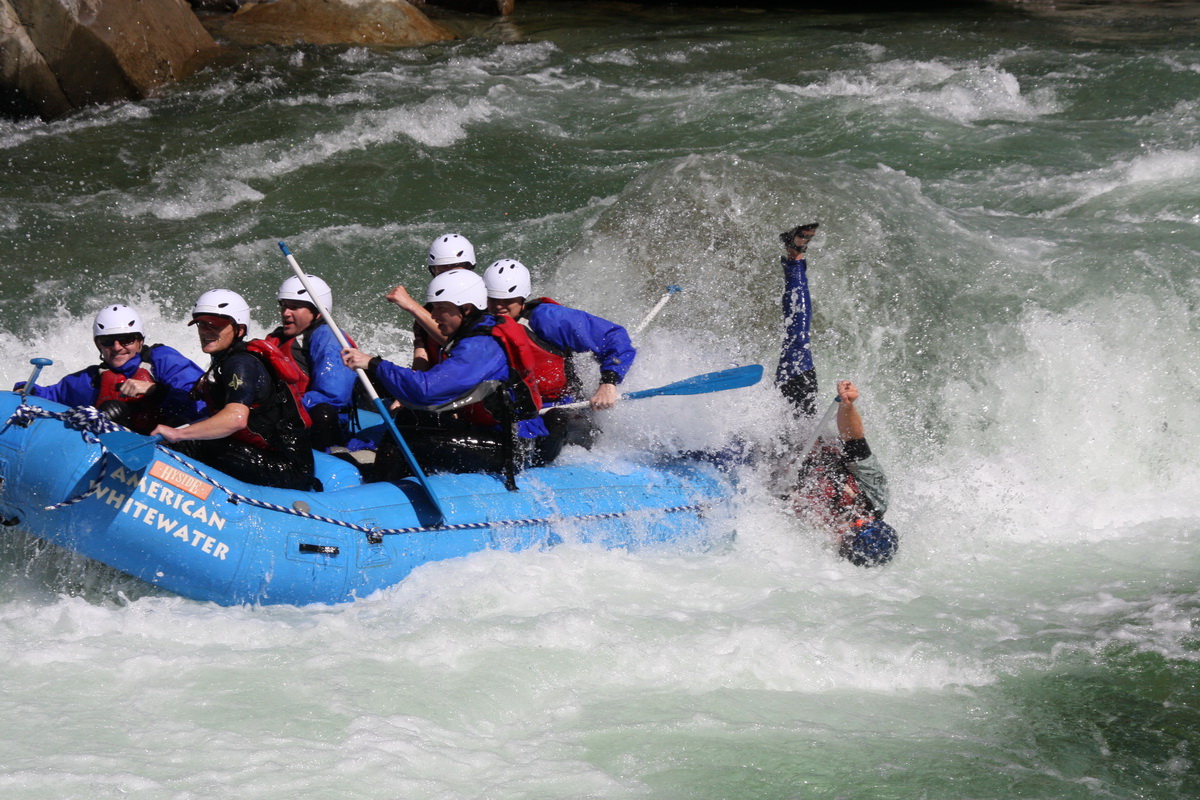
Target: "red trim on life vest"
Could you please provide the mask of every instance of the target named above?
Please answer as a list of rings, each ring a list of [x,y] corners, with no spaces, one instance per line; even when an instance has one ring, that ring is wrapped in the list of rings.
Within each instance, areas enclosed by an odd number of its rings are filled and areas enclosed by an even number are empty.
[[[274,377],[282,381],[287,387],[295,402],[296,408],[305,427],[311,427],[312,422],[307,410],[302,403],[303,391],[302,387],[307,387],[308,377],[287,354],[273,343],[265,339],[255,339],[247,343],[247,350],[264,358]]]
[[[539,352],[544,352],[534,344],[525,328],[508,316],[495,316],[496,322],[487,332],[498,341],[504,351],[511,372],[524,383],[537,409],[541,409],[543,404],[535,372]],[[493,426],[499,423],[480,401],[466,407],[460,412],[465,419],[473,424],[484,426]]]
[[[261,341],[274,345],[279,351],[283,359],[294,367],[300,373],[301,377],[297,382],[296,389],[301,398],[307,390],[310,380],[309,376],[300,369],[293,352],[293,347],[298,337],[282,338],[273,332],[265,337]]]
[[[281,353],[284,359],[292,363],[303,377],[298,386],[299,395],[302,398],[311,384],[311,375],[302,369],[293,352],[293,346],[306,334],[315,329],[316,324],[297,336],[287,338],[277,335],[279,328],[267,335],[261,340],[274,345]],[[355,340],[343,331],[343,335],[350,347],[357,348]],[[325,323],[318,321],[317,325]],[[312,369],[311,362],[308,367]],[[311,356],[307,359],[311,361]]]
[[[530,327],[528,332],[535,347],[535,362],[533,367],[539,390],[543,400],[552,401],[558,400],[567,394],[569,382],[565,357],[559,353],[552,352]],[[547,297],[540,297],[526,303],[522,314],[522,318],[529,318],[538,304],[545,303],[562,306],[556,301]]]
[[[798,494],[793,497],[793,504],[797,512],[814,514],[826,524],[832,527],[854,521],[862,513],[861,490],[854,475],[840,466],[842,453],[838,448],[823,444],[811,458],[815,460],[805,478]]]
[[[94,404],[97,407],[105,402],[113,400],[127,403],[135,401],[141,398],[126,397],[120,394],[119,387],[127,380],[131,379],[144,381],[155,382],[152,372],[143,364],[130,376],[126,376],[114,370],[106,368],[101,370],[97,397]]]
[[[94,406],[99,407],[110,401],[117,401],[128,405],[130,429],[146,435],[165,419],[158,405],[148,400],[146,396],[130,397],[122,395],[119,390],[121,385],[128,380],[138,380],[156,383],[153,371],[153,365],[150,346],[143,346],[140,352],[141,363],[136,371],[128,377],[107,367],[101,367]]]
[[[275,381],[282,382],[287,388],[292,397],[295,410],[305,428],[311,427],[311,418],[303,404],[297,388],[303,373],[295,363],[286,357],[281,349],[273,343],[264,339],[256,339],[245,343],[246,351],[254,353],[267,368],[272,381],[271,396],[276,397]],[[261,449],[270,450],[271,446],[267,439],[246,426],[229,437]],[[212,386],[209,380],[202,380],[202,390],[205,403],[209,410],[213,408]],[[259,407],[252,406],[251,412]]]

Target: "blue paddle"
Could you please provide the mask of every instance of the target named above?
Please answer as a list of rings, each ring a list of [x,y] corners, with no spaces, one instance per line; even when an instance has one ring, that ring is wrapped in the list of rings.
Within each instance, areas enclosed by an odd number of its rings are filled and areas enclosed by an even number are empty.
[[[621,400],[631,400],[662,396],[703,394],[748,387],[757,384],[761,379],[763,372],[763,365],[748,365],[700,375],[656,388],[641,390],[621,395]],[[541,413],[545,413],[553,408],[575,408],[589,406],[589,401],[578,402],[544,408]]]
[[[161,436],[147,436],[130,431],[117,431],[98,435],[99,439],[104,448],[127,468],[134,472],[139,472],[154,460],[156,445],[163,440]]]
[[[386,424],[391,435],[400,448],[413,475],[439,516],[438,522],[447,522],[448,517],[426,476],[384,405],[370,381],[365,370],[357,368],[356,372],[361,384],[371,399],[377,411]],[[306,290],[311,302],[315,305],[343,349],[350,348],[349,343],[333,319],[329,311],[320,300],[320,296],[310,285],[306,275],[284,242],[280,241],[278,244],[283,254]]]

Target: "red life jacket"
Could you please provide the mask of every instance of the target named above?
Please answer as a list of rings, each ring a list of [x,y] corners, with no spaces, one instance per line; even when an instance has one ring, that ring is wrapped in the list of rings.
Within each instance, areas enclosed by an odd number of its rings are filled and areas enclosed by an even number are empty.
[[[539,390],[543,399],[549,401],[555,401],[568,394],[571,383],[566,355],[562,350],[537,336],[530,326],[526,330],[531,340],[536,346],[534,352],[535,357],[534,370]],[[522,319],[528,319],[536,307],[542,303],[561,305],[549,298],[541,297],[527,302],[521,314]]]
[[[93,404],[97,408],[106,402],[115,400],[129,406],[130,428],[139,433],[147,434],[165,420],[158,406],[144,397],[133,397],[123,396],[118,389],[127,380],[133,379],[155,383],[152,355],[153,346],[143,346],[140,351],[141,363],[136,371],[128,377],[114,370],[101,366],[98,377],[97,396]]]
[[[256,339],[247,343],[247,350],[259,356],[269,368],[274,378],[285,385],[296,406],[296,410],[306,428],[311,426],[311,419],[301,400],[304,388],[308,383],[308,376],[279,348],[270,341],[263,339]]]
[[[295,385],[301,398],[306,391],[310,380],[309,369],[305,369],[307,362],[306,354],[300,349],[300,358],[293,350],[293,345],[299,337],[284,338],[281,333],[282,329],[278,328],[260,341],[273,345],[279,352],[283,359],[294,366],[299,372],[301,376]]]
[[[524,327],[507,316],[495,316],[495,325],[476,325],[463,338],[480,335],[491,335],[503,347],[509,366],[509,378],[497,392],[483,401],[474,403],[460,410],[461,417],[472,424],[491,427],[501,423],[494,412],[500,412],[500,416],[508,416],[502,411],[504,404],[510,403],[512,420],[537,418],[543,404],[534,370],[537,365],[537,349]],[[508,398],[510,390],[514,397]]]
[[[854,475],[843,466],[841,449],[828,445],[822,444],[807,463],[811,465],[803,475],[797,492],[793,497],[793,505],[797,513],[812,517],[828,527],[836,527],[847,522],[852,522],[861,517],[871,515]]]
[[[306,393],[311,380],[312,367],[307,348],[307,340],[302,340],[307,332],[324,323],[323,318],[319,318],[317,322],[306,331],[294,337],[285,338],[282,333],[282,327],[277,328],[269,334],[261,341],[274,345],[280,352],[283,358],[296,366],[302,376],[297,386],[300,398]],[[353,339],[343,331],[344,336],[351,347],[357,347]],[[300,348],[293,350],[293,344],[302,339]]]

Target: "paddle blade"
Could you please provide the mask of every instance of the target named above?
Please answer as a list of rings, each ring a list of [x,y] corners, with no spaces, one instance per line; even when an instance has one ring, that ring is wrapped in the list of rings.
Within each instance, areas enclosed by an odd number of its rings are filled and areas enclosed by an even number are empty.
[[[764,369],[762,365],[749,365],[716,372],[708,373],[686,379],[661,387],[633,392],[623,396],[623,399],[637,399],[656,396],[675,395],[695,395],[748,387],[756,384],[761,380]]]
[[[118,431],[99,435],[99,440],[104,447],[127,468],[135,472],[140,471],[154,460],[156,445],[163,440],[161,436],[148,437],[129,431]]]

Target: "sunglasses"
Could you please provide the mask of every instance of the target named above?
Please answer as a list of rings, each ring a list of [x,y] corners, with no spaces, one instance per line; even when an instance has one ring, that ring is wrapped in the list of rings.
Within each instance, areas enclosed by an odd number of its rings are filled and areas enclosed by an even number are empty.
[[[143,339],[139,334],[118,334],[116,335],[107,335],[96,337],[96,341],[100,347],[111,348],[119,344],[123,346],[129,346]]]
[[[216,333],[220,333],[226,328],[234,324],[230,319],[219,318],[203,319],[195,318],[188,325],[196,325],[199,330]]]

